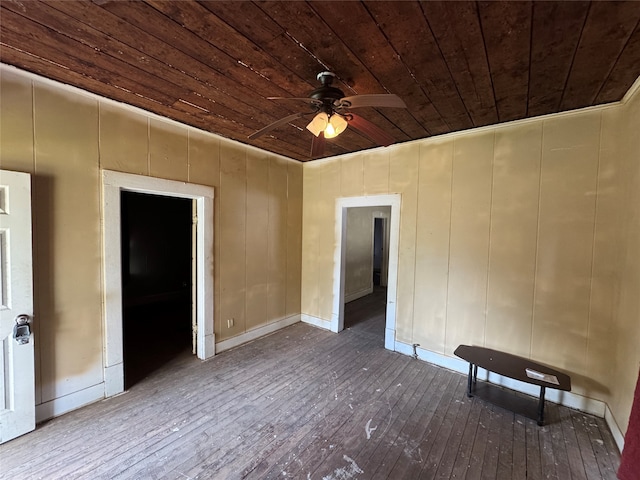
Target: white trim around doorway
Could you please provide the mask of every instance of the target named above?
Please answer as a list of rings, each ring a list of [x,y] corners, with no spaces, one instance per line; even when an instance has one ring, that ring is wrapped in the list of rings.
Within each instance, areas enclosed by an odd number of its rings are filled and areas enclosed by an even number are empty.
[[[121,246],[121,224],[120,195],[121,191],[127,191],[191,199],[195,200],[197,224],[196,239],[196,279],[197,355],[201,360],[215,355],[213,279],[213,207],[214,191],[212,187],[106,170],[102,171],[102,227],[103,231],[104,313],[104,372],[105,398],[124,392],[124,368],[123,345],[122,309]]]
[[[355,207],[391,207],[391,213],[389,223],[388,278],[385,335],[385,349],[395,350],[397,281],[398,265],[401,194],[367,196],[338,198],[336,202],[335,227],[335,238],[333,288],[333,303],[330,330],[334,332],[340,332],[344,327],[344,306],[345,300],[344,285],[345,279],[346,231],[347,209]]]

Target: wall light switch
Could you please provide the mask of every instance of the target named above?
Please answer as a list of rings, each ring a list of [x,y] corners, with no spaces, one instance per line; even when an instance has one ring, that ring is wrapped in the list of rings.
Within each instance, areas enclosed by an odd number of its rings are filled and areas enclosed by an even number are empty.
[[[227,320],[227,324],[228,328],[232,328],[234,325],[234,319],[232,318]]]

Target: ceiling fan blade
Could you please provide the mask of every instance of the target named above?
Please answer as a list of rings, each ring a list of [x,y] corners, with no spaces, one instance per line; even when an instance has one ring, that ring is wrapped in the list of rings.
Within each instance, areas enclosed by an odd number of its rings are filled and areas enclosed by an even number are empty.
[[[307,103],[314,106],[321,106],[323,102],[319,100],[314,98],[302,97],[267,97],[268,100],[276,100],[295,101]]]
[[[255,132],[248,137],[248,139],[252,140],[280,126],[288,123],[299,118],[309,114],[309,112],[301,112],[294,114],[290,115],[270,124]]]
[[[352,127],[359,131],[378,144],[386,147],[394,143],[396,139],[386,132],[364,118],[351,113],[349,113],[346,118],[350,127]]]
[[[324,154],[326,141],[324,136],[324,132],[320,132],[316,138],[315,134],[312,139],[312,143],[310,155],[312,159],[320,157]]]
[[[337,108],[348,108],[371,107],[384,107],[407,108],[406,104],[401,98],[394,94],[362,94],[364,95],[359,95],[344,97],[337,101]]]

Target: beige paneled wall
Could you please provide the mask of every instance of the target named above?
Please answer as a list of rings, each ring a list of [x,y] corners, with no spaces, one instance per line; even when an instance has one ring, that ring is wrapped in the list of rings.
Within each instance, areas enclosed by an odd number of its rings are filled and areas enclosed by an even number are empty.
[[[492,166],[495,133],[492,130],[481,133],[458,137],[453,144],[454,153],[451,192],[451,215],[448,294],[444,352],[438,352],[450,355],[460,343],[485,345],[485,328],[486,320],[490,222],[491,218]],[[422,285],[417,285],[415,290],[422,291]]]
[[[425,349],[436,352],[444,352],[447,309],[449,258],[451,218],[452,169],[453,163],[453,142],[444,140],[431,142],[420,146],[419,172],[429,172],[419,176],[418,183],[418,195],[417,202],[419,206],[416,218],[416,245],[421,247],[416,249],[415,274],[415,284],[421,285],[421,291],[414,297],[414,309],[419,313],[421,320],[413,325],[413,343],[418,343]]]
[[[543,126],[541,121],[523,127],[503,128],[495,132],[492,191],[491,196],[491,223],[489,253],[489,275],[487,287],[487,306],[486,329],[484,335],[486,347],[499,348],[512,353],[525,353],[531,349],[531,326],[534,296],[534,284],[536,260],[541,157]],[[503,337],[511,339],[508,345],[500,344]]]
[[[103,381],[102,296],[102,254],[100,168],[215,186],[215,253],[215,324],[216,342],[300,313],[302,192],[302,168],[301,164],[131,109],[4,67],[0,71],[0,168],[27,172],[33,175],[35,301],[38,402],[46,402],[99,384]],[[227,318],[234,318],[234,327],[227,328]]]
[[[98,155],[98,104],[96,100],[50,89],[40,85],[34,85],[34,112],[35,166],[33,181],[34,262],[36,266],[34,281],[34,315],[40,329],[36,347],[39,351],[39,375],[43,402],[67,395],[101,381],[103,364],[102,359],[101,318],[102,300],[101,287],[100,186]],[[64,372],[64,382],[58,381],[58,372]]]
[[[615,363],[615,369],[608,373],[612,390],[610,405],[613,415],[624,433],[628,423],[635,387],[640,367],[640,188],[640,108],[640,93],[637,89],[635,94],[625,107],[622,123],[612,125],[612,129],[618,127],[625,133],[621,156],[615,149],[616,156],[623,164],[621,171],[625,187],[621,213],[624,228],[621,242],[616,243],[616,251],[621,260],[621,269],[614,273],[617,280],[614,284],[616,289],[610,296],[612,301],[610,307],[616,315],[609,341],[614,347],[609,353]]]
[[[396,340],[448,356],[461,343],[484,345],[540,360],[568,371],[574,377],[574,392],[610,403],[617,394],[617,385],[612,383],[610,373],[615,366],[615,345],[627,327],[638,335],[637,303],[624,308],[637,312],[618,318],[618,296],[634,287],[638,276],[637,258],[628,269],[627,289],[614,281],[623,261],[619,249],[623,220],[618,212],[640,188],[624,193],[625,163],[620,151],[623,140],[623,106],[588,110],[478,130],[350,155],[304,166],[302,313],[328,320],[331,316],[331,278],[326,278],[333,270],[335,197],[402,193],[397,301]],[[636,246],[627,249],[627,258],[638,253]],[[330,185],[341,185],[341,192],[326,188]],[[628,215],[638,215],[638,202]],[[637,155],[638,147],[635,133],[633,143]],[[639,233],[631,227],[630,238]]]

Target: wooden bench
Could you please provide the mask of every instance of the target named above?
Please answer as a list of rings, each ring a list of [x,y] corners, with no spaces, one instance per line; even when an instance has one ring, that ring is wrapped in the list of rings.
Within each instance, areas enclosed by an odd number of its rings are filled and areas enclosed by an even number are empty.
[[[540,386],[540,393],[537,414],[537,422],[540,426],[544,424],[544,413],[545,391],[547,387],[565,391],[571,391],[571,380],[568,375],[528,359],[503,352],[477,346],[460,345],[454,352],[455,355],[469,362],[469,368],[467,390],[467,395],[472,398],[477,378],[477,368],[481,367],[494,373],[527,383]]]

